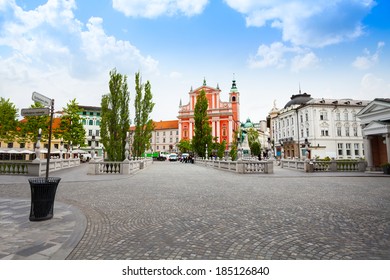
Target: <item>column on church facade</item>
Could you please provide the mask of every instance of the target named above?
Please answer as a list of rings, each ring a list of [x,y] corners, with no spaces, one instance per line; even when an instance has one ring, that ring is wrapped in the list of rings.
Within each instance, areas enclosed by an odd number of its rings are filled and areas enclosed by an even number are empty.
[[[229,122],[228,126],[229,124],[228,136],[229,138],[228,139],[229,143],[232,143],[233,141],[233,133],[234,135],[233,128],[233,122],[231,117],[229,117]]]
[[[385,135],[386,139],[386,143],[387,157],[387,162],[390,162],[390,135],[389,133]]]
[[[220,121],[217,121],[216,126],[217,124],[216,133],[216,137],[218,137],[218,141],[221,142],[220,127]]]
[[[193,124],[191,120],[190,119],[189,126],[189,132],[188,130],[189,135],[189,139],[192,140],[193,136]]]

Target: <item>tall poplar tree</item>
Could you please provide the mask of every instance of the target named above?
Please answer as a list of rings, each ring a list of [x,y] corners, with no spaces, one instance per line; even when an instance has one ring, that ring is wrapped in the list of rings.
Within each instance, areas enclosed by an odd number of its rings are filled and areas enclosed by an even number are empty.
[[[109,87],[110,93],[103,95],[101,103],[102,110],[101,117],[101,140],[107,153],[108,160],[113,161],[123,161],[125,158],[125,151],[126,137],[130,126],[129,107],[130,95],[128,91],[127,76],[117,73],[116,69],[110,70],[110,76]]]
[[[201,157],[205,157],[206,144],[207,144],[208,154],[209,155],[212,148],[212,136],[211,134],[212,130],[209,124],[209,117],[207,116],[208,102],[206,96],[205,90],[202,90],[197,97],[197,100],[195,105],[194,114],[195,128],[194,132],[194,136],[192,140],[192,146],[197,155]]]
[[[155,105],[152,101],[153,96],[151,90],[151,85],[149,81],[146,82],[146,84],[142,84],[142,83],[139,71],[135,75],[135,86],[136,94],[134,103],[135,111],[135,118],[134,120],[135,128],[133,146],[133,154],[138,157],[142,156],[146,149],[150,148],[150,140],[152,136],[152,132],[154,128],[153,121],[150,117],[151,114]]]

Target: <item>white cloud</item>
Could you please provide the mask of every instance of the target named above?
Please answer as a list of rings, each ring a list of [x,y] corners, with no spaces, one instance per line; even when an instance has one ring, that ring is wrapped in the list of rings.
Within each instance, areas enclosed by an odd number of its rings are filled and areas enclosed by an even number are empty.
[[[288,64],[291,58],[290,67],[293,72],[298,72],[302,70],[309,69],[315,67],[319,63],[319,59],[313,52],[308,49],[303,48],[295,46],[294,47],[290,47],[280,42],[274,42],[269,46],[262,44],[258,49],[256,55],[249,60],[249,66],[252,68],[264,68],[269,67],[284,68]]]
[[[368,49],[364,49],[364,55],[362,56],[358,56],[354,61],[352,64],[355,68],[362,70],[365,70],[370,68],[376,64],[378,63],[381,51],[385,44],[384,42],[378,42],[376,52],[372,55]]]
[[[30,72],[34,70],[44,73],[61,69],[68,72],[76,78],[84,79],[89,74],[99,71],[107,71],[115,66],[124,70],[141,70],[149,72],[156,71],[158,62],[149,56],[142,55],[140,50],[127,41],[119,40],[112,36],[108,36],[103,29],[103,22],[101,18],[91,18],[86,25],[75,18],[73,11],[76,7],[74,0],[49,0],[46,4],[37,7],[36,9],[25,11],[13,1],[8,2],[8,6],[1,5],[7,12],[7,16],[0,27],[0,46],[7,50],[2,56],[4,73],[12,73],[13,77],[21,76],[26,78],[25,71]]]
[[[178,79],[182,77],[183,76],[182,73],[174,71],[170,73],[169,76],[170,78],[174,79]]]
[[[367,96],[373,99],[377,97],[389,97],[390,95],[390,85],[389,81],[386,82],[385,80],[371,73],[368,73],[363,76],[361,80],[361,90],[362,96]]]
[[[281,29],[284,41],[290,42],[294,45],[310,47],[320,47],[335,44],[361,36],[363,33],[362,19],[367,15],[375,4],[374,0],[357,1],[355,0],[321,0],[313,2],[312,0],[276,0],[272,1],[266,0],[224,0],[230,7],[245,15],[247,26],[252,26],[261,27],[268,24],[272,27]]]
[[[318,57],[312,52],[309,52],[304,54],[295,56],[292,60],[291,63],[291,70],[294,72],[299,72],[302,70],[316,68],[320,61]]]
[[[186,16],[193,16],[202,13],[204,9],[208,3],[208,0],[143,0],[113,0],[113,8],[123,13],[127,16],[135,17],[139,17],[154,18],[159,16],[166,15],[171,16],[177,14],[183,14]]]

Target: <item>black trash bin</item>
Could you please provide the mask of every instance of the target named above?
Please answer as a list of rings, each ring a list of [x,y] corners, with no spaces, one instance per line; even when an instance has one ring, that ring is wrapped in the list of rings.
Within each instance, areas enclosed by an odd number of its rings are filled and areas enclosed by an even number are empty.
[[[46,179],[45,177],[37,177],[28,179],[30,184],[31,192],[31,204],[29,221],[39,221],[51,219],[53,216],[53,212],[55,196],[57,188],[61,178],[55,177],[50,177]]]

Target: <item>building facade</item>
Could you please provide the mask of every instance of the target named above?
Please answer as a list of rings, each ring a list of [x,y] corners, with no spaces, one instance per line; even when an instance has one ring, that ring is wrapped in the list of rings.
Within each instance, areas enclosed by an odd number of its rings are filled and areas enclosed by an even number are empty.
[[[154,122],[154,129],[152,133],[151,143],[149,152],[177,153],[178,151],[177,145],[179,142],[179,137],[178,120],[170,120],[168,121],[164,121]]]
[[[363,129],[365,155],[367,163],[367,170],[373,171],[377,170],[381,170],[381,165],[390,162],[390,99],[380,98],[376,98],[358,113],[358,117],[361,121]]]
[[[276,156],[284,158],[324,158],[326,157],[338,159],[356,159],[364,157],[364,148],[361,123],[356,114],[370,102],[365,100],[312,98],[310,94],[302,93],[292,96],[290,101],[272,118],[272,134],[275,145],[275,152]]]
[[[85,147],[72,147],[73,149],[77,148],[88,152],[88,153],[92,153],[92,144],[94,141],[94,151],[97,156],[102,156],[104,152],[104,148],[100,140],[100,134],[101,112],[101,107],[79,105],[80,110],[79,114],[81,118],[82,123],[86,133]]]
[[[212,137],[217,138],[220,143],[225,140],[228,145],[233,142],[234,132],[238,130],[240,125],[240,94],[237,88],[235,79],[232,82],[232,86],[229,93],[229,102],[222,102],[220,98],[221,91],[218,86],[214,88],[206,85],[206,81],[204,80],[203,85],[194,90],[191,89],[189,93],[189,101],[186,105],[182,105],[180,101],[178,120],[179,134],[179,139],[191,140],[194,135],[194,110],[198,95],[203,90],[205,91],[208,102],[208,108],[207,113],[209,117],[209,123],[212,129]]]

